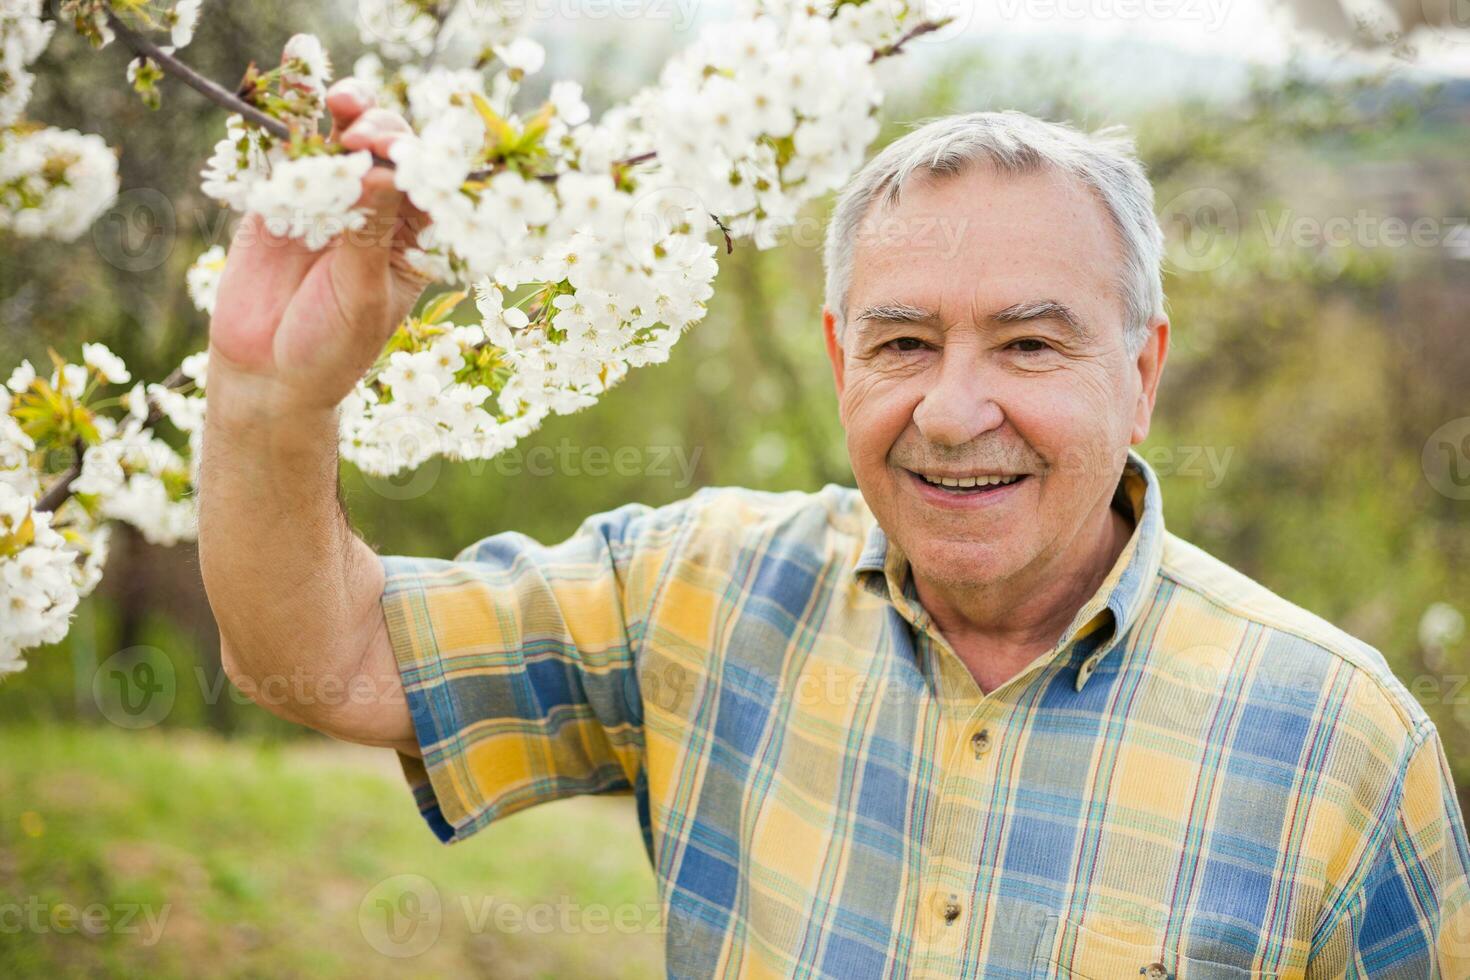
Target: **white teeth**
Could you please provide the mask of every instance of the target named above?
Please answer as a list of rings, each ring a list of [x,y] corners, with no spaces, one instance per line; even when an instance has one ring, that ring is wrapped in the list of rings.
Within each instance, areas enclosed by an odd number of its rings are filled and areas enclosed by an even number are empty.
[[[997,485],[1007,485],[1021,478],[1017,476],[1008,477],[998,476],[962,477],[935,477],[925,474],[921,474],[926,481],[932,484],[958,488],[968,488]]]

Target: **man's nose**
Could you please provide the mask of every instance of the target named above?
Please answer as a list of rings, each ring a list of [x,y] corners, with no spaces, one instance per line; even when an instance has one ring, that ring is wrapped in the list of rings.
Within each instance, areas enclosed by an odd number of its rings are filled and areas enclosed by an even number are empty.
[[[949,446],[962,445],[1001,425],[1004,419],[1003,413],[992,396],[991,386],[986,383],[984,369],[977,354],[951,345],[945,349],[936,368],[937,375],[932,374],[925,380],[932,385],[914,410],[913,420],[922,435],[931,443]]]

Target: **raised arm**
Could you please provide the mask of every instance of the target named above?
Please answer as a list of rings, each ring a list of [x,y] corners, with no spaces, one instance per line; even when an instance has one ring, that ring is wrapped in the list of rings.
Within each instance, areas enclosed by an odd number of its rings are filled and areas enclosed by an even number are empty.
[[[408,266],[402,254],[427,221],[393,186],[390,170],[375,166],[365,179],[361,206],[371,209],[369,224],[319,253],[270,233],[256,214],[244,218],[231,244],[210,328],[208,402],[199,479],[199,548],[203,579],[220,630],[223,667],[232,681],[267,710],[341,739],[419,753],[379,603],[385,580],[376,552],[353,533],[340,506],[337,466],[338,404],[371,365],[396,325],[411,309],[427,281]],[[348,79],[328,93],[335,134],[349,149],[369,149],[379,156],[409,127],[393,113],[367,108],[371,101]]]

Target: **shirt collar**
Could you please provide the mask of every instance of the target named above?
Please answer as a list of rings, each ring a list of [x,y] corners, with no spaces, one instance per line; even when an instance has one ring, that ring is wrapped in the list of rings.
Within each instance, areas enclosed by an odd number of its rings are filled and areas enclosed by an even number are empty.
[[[1152,590],[1161,562],[1164,532],[1161,495],[1156,474],[1142,457],[1130,447],[1113,500],[1132,515],[1135,529],[1099,589],[1079,610],[1057,643],[1057,650],[1067,649],[1075,642],[1101,632],[1091,654],[1078,666],[1075,690],[1081,691],[1099,663],[1130,630]],[[852,570],[864,588],[891,601],[916,627],[928,623],[928,616],[920,607],[908,573],[908,564],[897,547],[892,545],[869,512],[868,520],[872,522],[862,551]]]

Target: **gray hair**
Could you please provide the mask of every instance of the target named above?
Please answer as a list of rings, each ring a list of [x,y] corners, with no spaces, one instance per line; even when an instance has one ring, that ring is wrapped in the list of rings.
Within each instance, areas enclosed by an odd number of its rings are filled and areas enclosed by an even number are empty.
[[[1049,122],[1012,110],[950,115],[928,120],[885,147],[855,175],[841,193],[827,231],[825,246],[826,304],[835,316],[838,339],[843,338],[857,235],[873,201],[881,197],[880,210],[897,204],[903,184],[913,175],[958,176],[974,163],[987,161],[1001,174],[1020,175],[1049,169],[1077,177],[1098,196],[1113,221],[1125,255],[1118,286],[1124,302],[1124,337],[1131,357],[1143,347],[1150,319],[1165,315],[1162,285],[1163,235],[1154,213],[1154,192],[1124,127],[1112,126],[1087,134],[1065,124]]]

